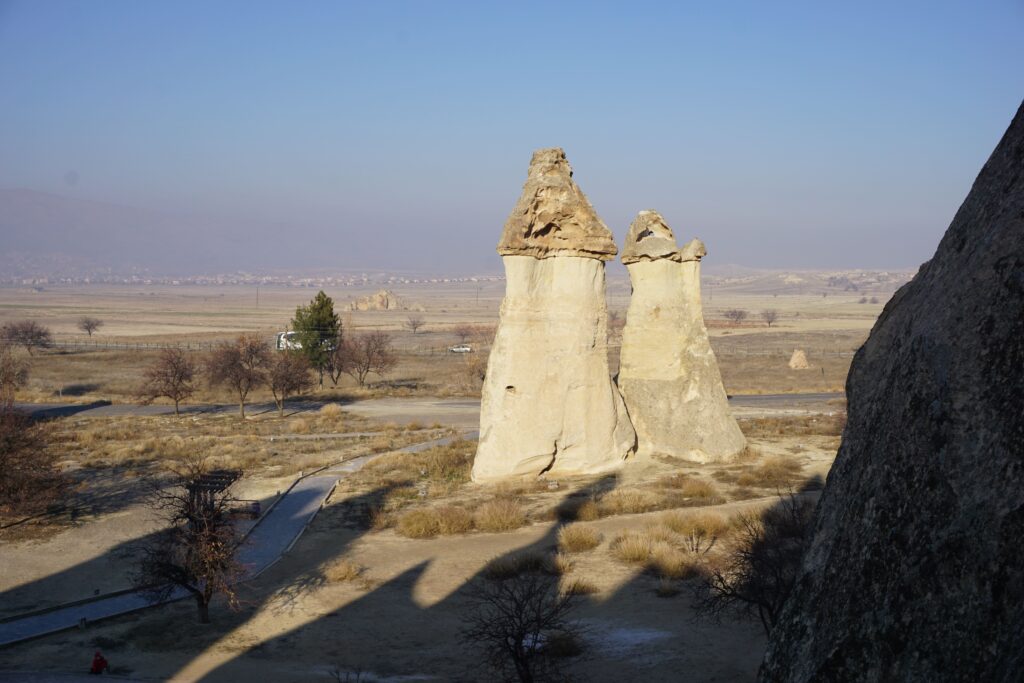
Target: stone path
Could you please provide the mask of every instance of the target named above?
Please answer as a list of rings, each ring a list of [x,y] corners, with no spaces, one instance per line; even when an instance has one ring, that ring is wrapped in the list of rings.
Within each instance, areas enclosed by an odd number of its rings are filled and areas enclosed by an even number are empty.
[[[242,581],[253,579],[278,560],[295,542],[313,518],[341,476],[357,471],[380,453],[355,458],[302,478],[266,513],[248,535],[239,554],[239,559],[244,568]],[[90,622],[132,612],[159,604],[142,592],[130,591],[64,607],[0,623],[0,646],[10,644],[75,627],[84,620]],[[435,439],[399,449],[399,452],[413,453],[450,442],[459,438],[475,438],[475,432],[458,436]],[[188,598],[188,593],[182,588],[173,592],[166,602]]]

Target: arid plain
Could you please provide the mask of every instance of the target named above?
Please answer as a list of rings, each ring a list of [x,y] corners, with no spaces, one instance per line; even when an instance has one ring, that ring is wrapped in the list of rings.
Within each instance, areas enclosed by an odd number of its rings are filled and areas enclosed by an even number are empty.
[[[471,579],[521,563],[538,562],[581,596],[585,646],[567,667],[579,680],[614,680],[642,674],[647,680],[677,680],[680,671],[693,671],[691,680],[750,681],[760,661],[766,639],[756,620],[697,618],[691,606],[694,569],[684,541],[694,519],[710,517],[719,549],[728,545],[737,514],[772,506],[785,491],[814,498],[832,462],[845,418],[844,383],[850,363],[885,303],[911,272],[780,273],[751,271],[704,277],[703,311],[731,405],[750,446],[739,461],[714,466],[652,458],[615,476],[552,478],[486,486],[469,483],[481,380],[505,285],[501,279],[328,288],[347,334],[379,329],[392,335],[399,364],[361,388],[348,376],[291,400],[280,418],[266,390],[255,390],[248,419],[239,420],[230,395],[202,386],[179,419],[162,407],[134,408],[145,368],[166,344],[184,347],[200,359],[215,342],[255,331],[270,342],[319,288],[279,286],[57,286],[0,288],[0,323],[33,318],[53,330],[56,347],[32,355],[30,381],[17,400],[65,405],[113,404],[51,420],[52,442],[76,487],[62,513],[2,529],[1,618],[128,588],[134,544],[157,528],[139,485],[168,459],[193,452],[246,472],[236,493],[269,507],[302,473],[371,453],[381,456],[339,483],[306,531],[276,564],[242,587],[239,611],[215,604],[211,626],[197,627],[188,601],[104,621],[0,650],[1,669],[66,672],[101,647],[118,673],[135,679],[234,680],[269,673],[286,680],[377,680],[478,680],[482,674],[460,636]],[[613,270],[608,285],[610,367],[617,369],[621,324],[629,298],[628,277]],[[395,310],[348,310],[348,303],[383,289],[391,290],[402,306]],[[75,328],[83,314],[105,323],[90,339]],[[438,439],[452,440],[413,454],[397,449]],[[805,350],[809,369],[790,369],[790,355]],[[452,353],[449,348],[464,341],[472,353]],[[409,327],[410,316],[424,321],[415,333]]]

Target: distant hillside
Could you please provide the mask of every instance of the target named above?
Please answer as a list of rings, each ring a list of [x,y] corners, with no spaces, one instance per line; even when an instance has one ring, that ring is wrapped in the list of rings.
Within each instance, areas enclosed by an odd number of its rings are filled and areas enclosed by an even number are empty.
[[[126,206],[75,199],[24,189],[0,189],[0,270],[7,275],[19,275],[22,270],[56,269],[55,274],[76,274],[80,271],[111,268],[123,273],[146,271],[158,274],[230,269],[270,265],[275,248],[255,246],[244,226],[202,217],[169,214]]]
[[[916,271],[908,270],[891,271],[873,270],[776,271],[775,271],[760,270],[740,275],[708,275],[703,278],[705,287],[713,287],[715,292],[742,294],[817,294],[837,293],[874,295],[879,294],[890,294],[911,279]]]

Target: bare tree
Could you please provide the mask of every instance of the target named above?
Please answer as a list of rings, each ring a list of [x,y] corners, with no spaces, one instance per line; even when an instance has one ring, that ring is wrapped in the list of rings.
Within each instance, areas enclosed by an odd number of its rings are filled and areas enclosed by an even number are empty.
[[[347,352],[344,346],[345,339],[343,334],[339,334],[330,347],[324,368],[331,380],[332,386],[336,387],[341,375],[345,372],[344,367],[345,359]]]
[[[223,342],[216,347],[207,360],[206,371],[210,385],[227,387],[237,395],[239,400],[240,415],[244,420],[246,398],[252,389],[266,382],[266,369],[269,362],[269,351],[267,346],[257,335],[241,335],[233,342]]]
[[[761,312],[761,317],[766,323],[768,327],[772,327],[770,326],[778,320],[779,314],[776,309],[766,309]]]
[[[409,315],[403,325],[415,335],[425,324],[425,320],[423,316],[415,313]]]
[[[0,330],[0,338],[9,343],[22,346],[32,355],[35,349],[49,348],[53,346],[52,332],[46,327],[32,320],[25,320],[5,324]]]
[[[0,340],[0,410],[12,408],[16,396],[16,392],[27,384],[29,375],[29,366],[27,362],[16,354],[12,345]]]
[[[458,339],[460,343],[465,344],[475,333],[475,329],[472,325],[465,324],[455,326],[452,331]]]
[[[352,336],[344,340],[340,356],[340,366],[342,371],[355,379],[360,386],[364,386],[368,375],[374,373],[382,377],[397,365],[397,358],[394,352],[390,335],[380,331],[376,331]]]
[[[579,627],[569,619],[576,600],[573,594],[559,592],[557,579],[543,574],[530,572],[502,580],[479,579],[469,586],[468,595],[471,605],[466,627],[462,632],[463,640],[481,647],[487,663],[506,678],[523,682],[560,679],[556,661],[545,648],[553,637],[576,633]]]
[[[726,319],[737,325],[741,324],[748,316],[748,312],[743,309],[733,308],[735,309],[729,309],[724,311],[723,314]]]
[[[268,382],[276,403],[280,416],[284,416],[284,403],[288,396],[296,394],[313,386],[314,382],[311,374],[312,367],[307,357],[300,352],[284,351],[274,355],[269,364]],[[330,362],[326,367],[330,370]]]
[[[104,325],[103,321],[97,318],[88,316],[83,316],[78,320],[77,327],[84,332],[86,332],[90,338],[94,332]]]
[[[735,540],[719,565],[710,566],[697,589],[696,607],[699,615],[714,616],[729,612],[758,617],[766,633],[770,633],[778,618],[782,607],[794,585],[804,551],[810,538],[814,504],[792,494],[780,497],[780,502],[762,513],[741,515]]]
[[[233,585],[242,576],[242,568],[236,557],[242,539],[231,519],[230,511],[234,501],[229,488],[239,475],[238,471],[212,470],[202,458],[191,457],[178,464],[173,471],[170,485],[153,484],[152,506],[166,521],[167,527],[139,548],[139,559],[132,576],[132,582],[156,600],[167,600],[175,591],[183,589],[196,600],[199,623],[209,623],[209,605],[215,595],[223,595],[232,609],[238,605]]]
[[[163,350],[155,362],[146,369],[144,374],[145,380],[139,392],[139,397],[143,404],[148,404],[161,397],[168,398],[174,402],[176,416],[180,415],[179,404],[192,396],[196,389],[193,383],[196,372],[196,365],[184,351],[172,348]]]
[[[67,483],[57,464],[57,455],[49,448],[47,427],[44,423],[34,422],[25,415],[3,405],[0,409],[0,515],[31,515],[45,510],[48,505],[60,499]]]

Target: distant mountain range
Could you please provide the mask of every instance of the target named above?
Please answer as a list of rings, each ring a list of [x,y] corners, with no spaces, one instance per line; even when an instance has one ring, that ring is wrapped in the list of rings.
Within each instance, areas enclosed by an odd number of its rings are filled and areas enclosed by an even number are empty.
[[[288,256],[288,240],[279,237],[270,244],[261,244],[266,238],[266,228],[251,230],[246,226],[199,216],[178,215],[120,205],[76,199],[24,189],[0,189],[0,273],[10,276],[45,272],[55,275],[75,275],[90,271],[113,269],[120,273],[150,272],[156,274],[172,274],[186,272],[212,272],[245,268],[268,267]]]

